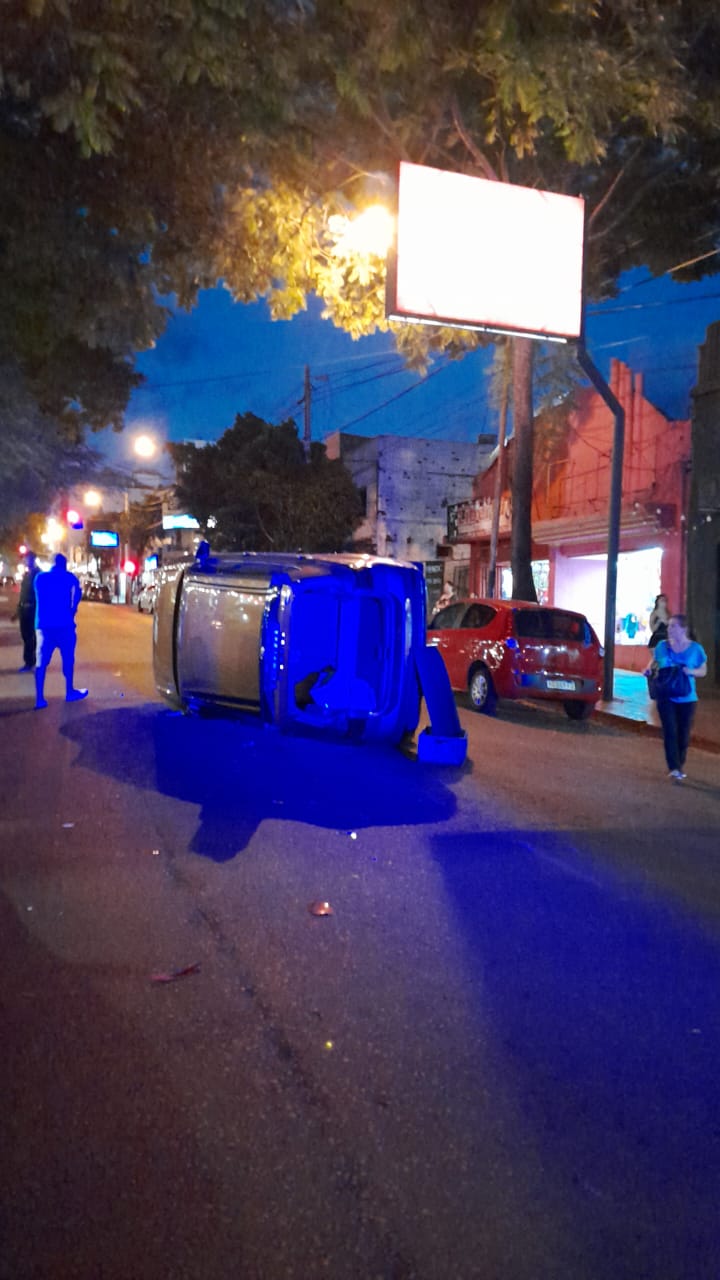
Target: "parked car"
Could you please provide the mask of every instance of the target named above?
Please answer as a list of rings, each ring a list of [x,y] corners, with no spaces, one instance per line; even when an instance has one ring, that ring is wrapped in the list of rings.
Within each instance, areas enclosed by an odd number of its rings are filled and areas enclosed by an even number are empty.
[[[110,589],[106,584],[90,581],[86,581],[83,587],[83,599],[92,602],[99,602],[108,604],[112,604],[112,595]]]
[[[425,695],[432,727],[419,736],[418,755],[441,762],[462,763],[467,749],[443,663],[425,644],[425,587],[421,571],[415,566],[368,556],[241,553],[214,555],[204,551],[191,562],[166,565],[160,570],[153,624],[154,671],[157,689],[170,704],[188,710],[212,707],[251,712],[284,729],[304,730],[362,741],[398,742],[418,725],[421,693]]]
[[[443,657],[453,690],[467,693],[472,708],[492,714],[498,699],[527,698],[562,702],[567,715],[573,720],[590,717],[601,692],[603,650],[586,616],[565,609],[511,600],[470,598],[454,602],[435,613],[428,626],[428,644],[436,646]]]
[[[155,605],[157,597],[157,584],[153,583],[142,587],[137,596],[136,600],[136,604],[138,611],[150,614],[154,613]]]

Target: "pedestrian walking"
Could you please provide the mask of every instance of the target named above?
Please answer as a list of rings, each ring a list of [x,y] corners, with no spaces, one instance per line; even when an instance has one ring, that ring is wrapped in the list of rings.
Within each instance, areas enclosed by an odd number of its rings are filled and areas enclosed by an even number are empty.
[[[691,730],[697,702],[696,678],[705,676],[707,672],[707,657],[703,647],[690,635],[686,615],[674,614],[668,619],[668,640],[660,640],[654,649],[654,661],[644,672],[647,677],[654,669],[675,668],[687,676],[689,689],[684,693],[674,693],[669,696],[658,694],[657,705],[662,727],[665,755],[670,778],[678,782],[686,777],[685,765]]]
[[[36,709],[43,709],[48,705],[44,697],[45,675],[55,649],[59,648],[66,685],[66,702],[78,701],[88,696],[88,690],[74,688],[74,665],[76,642],[75,616],[82,596],[81,586],[77,577],[68,570],[66,557],[59,552],[50,571],[38,575],[35,586],[36,602],[36,626],[40,636],[39,661],[35,671],[36,693]]]
[[[649,627],[651,634],[648,644],[649,649],[655,649],[660,640],[667,640],[670,613],[666,594],[660,594],[656,596],[654,606],[649,619]]]
[[[35,669],[37,644],[35,623],[36,611],[35,583],[41,571],[37,565],[35,553],[29,550],[25,555],[26,572],[21,582],[19,600],[16,617],[19,622],[20,631],[23,648],[23,665],[18,671],[29,672]]]

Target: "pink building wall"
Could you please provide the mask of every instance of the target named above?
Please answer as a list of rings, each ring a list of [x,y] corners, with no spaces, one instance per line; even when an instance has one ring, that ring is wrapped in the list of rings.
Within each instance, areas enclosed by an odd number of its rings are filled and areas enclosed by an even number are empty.
[[[581,390],[576,408],[570,416],[566,439],[556,448],[554,460],[535,467],[533,498],[533,558],[550,560],[549,599],[554,603],[583,607],[598,628],[600,597],[604,600],[604,583],[600,592],[600,573],[606,570],[580,558],[607,554],[609,493],[615,417],[594,388]],[[668,595],[672,609],[684,609],[686,592],[686,538],[691,442],[689,421],[671,421],[644,397],[643,377],[618,360],[611,361],[610,386],[625,410],[625,437],[620,544],[621,554],[659,546],[662,552],[660,589]],[[471,543],[471,583],[480,583],[488,558],[489,538],[479,537]],[[494,491],[496,465],[478,477],[473,489],[476,497],[490,497]],[[501,537],[497,555],[499,563],[510,561],[509,538]],[[583,579],[586,599],[580,600],[578,584]],[[631,656],[626,645],[622,656],[629,661]]]

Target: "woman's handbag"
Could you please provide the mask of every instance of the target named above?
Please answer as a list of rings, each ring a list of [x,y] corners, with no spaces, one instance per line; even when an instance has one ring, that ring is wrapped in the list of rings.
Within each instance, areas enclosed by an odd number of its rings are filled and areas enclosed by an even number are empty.
[[[691,691],[690,679],[681,666],[677,665],[670,665],[651,670],[647,677],[649,697],[654,700],[685,698]]]

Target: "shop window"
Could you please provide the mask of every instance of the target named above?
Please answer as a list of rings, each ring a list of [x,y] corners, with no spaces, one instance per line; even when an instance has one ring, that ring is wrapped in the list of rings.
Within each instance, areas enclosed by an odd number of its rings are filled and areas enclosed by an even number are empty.
[[[531,568],[538,603],[544,605],[548,603],[549,593],[549,580],[550,564],[549,559],[532,561]]]

